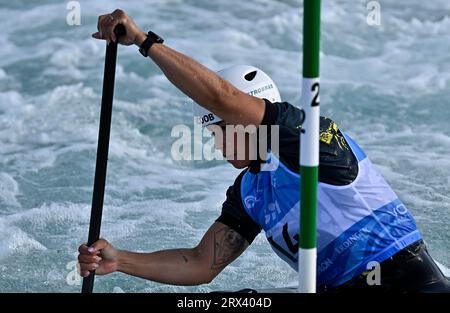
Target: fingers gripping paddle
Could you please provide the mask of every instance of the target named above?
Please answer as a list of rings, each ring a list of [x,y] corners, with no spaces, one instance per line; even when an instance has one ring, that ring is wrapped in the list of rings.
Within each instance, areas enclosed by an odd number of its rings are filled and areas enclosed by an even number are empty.
[[[110,42],[106,48],[103,88],[101,108],[99,132],[95,176],[91,212],[88,241],[87,245],[90,246],[99,239],[100,233],[104,194],[107,169],[107,164],[109,144],[112,110],[117,53],[117,42]],[[95,275],[95,271],[91,271],[89,276],[83,279],[82,293],[92,293],[93,289]],[[116,37],[118,38],[126,33],[125,29],[122,25],[118,25],[115,30]]]

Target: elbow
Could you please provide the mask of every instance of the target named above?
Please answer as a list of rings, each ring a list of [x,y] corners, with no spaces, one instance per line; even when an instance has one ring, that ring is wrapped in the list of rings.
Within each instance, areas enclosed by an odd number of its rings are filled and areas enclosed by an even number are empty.
[[[199,285],[204,284],[209,284],[214,280],[217,275],[215,274],[209,273],[205,275],[204,274],[201,280],[200,281]]]
[[[223,113],[233,111],[233,107],[235,104],[236,100],[242,92],[236,88],[226,81],[223,81],[220,87],[213,93],[212,98],[212,102],[214,106],[214,111]]]
[[[191,249],[194,256],[196,260],[196,266],[198,267],[197,276],[197,283],[198,285],[205,284],[210,284],[217,276],[219,272],[215,271],[211,266],[211,260],[204,255],[201,248],[200,247],[196,247]]]

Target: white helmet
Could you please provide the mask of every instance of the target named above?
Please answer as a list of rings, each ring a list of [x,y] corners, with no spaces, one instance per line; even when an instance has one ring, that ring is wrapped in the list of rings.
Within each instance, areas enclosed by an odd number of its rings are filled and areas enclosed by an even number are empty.
[[[244,65],[236,65],[217,72],[217,74],[229,82],[241,91],[253,96],[260,98],[264,98],[272,102],[281,102],[281,99],[279,91],[272,79],[264,72],[256,67]],[[203,127],[222,121],[221,118],[194,102],[193,108],[195,121]]]

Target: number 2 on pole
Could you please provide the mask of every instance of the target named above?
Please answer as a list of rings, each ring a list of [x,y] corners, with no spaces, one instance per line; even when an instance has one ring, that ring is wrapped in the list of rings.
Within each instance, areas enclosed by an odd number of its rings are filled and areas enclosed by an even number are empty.
[[[320,84],[321,83],[317,82],[312,85],[311,90],[314,94],[314,96],[312,100],[311,105],[312,107],[319,106],[320,102],[319,100],[320,90]]]

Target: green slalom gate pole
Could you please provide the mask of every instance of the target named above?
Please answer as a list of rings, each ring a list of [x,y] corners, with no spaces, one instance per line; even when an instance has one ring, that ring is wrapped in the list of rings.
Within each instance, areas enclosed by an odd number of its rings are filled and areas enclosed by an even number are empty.
[[[305,112],[305,118],[300,136],[300,170],[301,178],[300,189],[301,209],[300,213],[299,256],[299,292],[304,293],[316,293],[317,231],[317,198],[319,151],[320,95],[319,64],[320,42],[320,16],[321,0],[304,0],[303,55],[303,76],[301,105]]]

